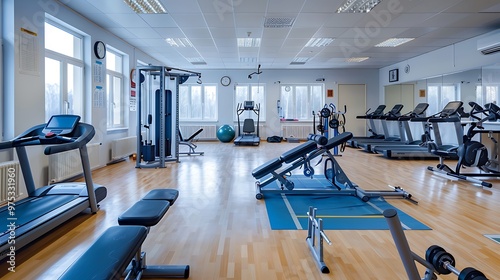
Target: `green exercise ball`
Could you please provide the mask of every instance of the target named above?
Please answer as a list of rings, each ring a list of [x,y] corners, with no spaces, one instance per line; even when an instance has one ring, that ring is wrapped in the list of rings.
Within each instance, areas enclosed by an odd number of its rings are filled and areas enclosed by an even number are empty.
[[[235,135],[235,132],[233,128],[229,125],[222,125],[217,131],[216,135],[218,139],[222,142],[230,142],[234,139]]]

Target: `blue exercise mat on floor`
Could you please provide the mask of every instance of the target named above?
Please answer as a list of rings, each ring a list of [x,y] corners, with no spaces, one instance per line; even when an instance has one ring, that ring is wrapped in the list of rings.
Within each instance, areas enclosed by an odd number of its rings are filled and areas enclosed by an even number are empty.
[[[396,209],[404,229],[410,230],[429,230],[430,228],[417,220],[391,205],[384,198],[371,198],[367,203],[354,196],[334,195],[303,195],[287,194],[265,193],[264,198],[272,230],[288,230],[307,229],[307,212],[310,206],[317,208],[316,217],[323,219],[323,226],[325,230],[385,230],[389,229],[386,221],[382,213],[386,209],[392,208]],[[294,177],[293,181],[296,187],[306,183],[315,185],[329,183],[321,178],[315,179],[303,178],[298,179]]]

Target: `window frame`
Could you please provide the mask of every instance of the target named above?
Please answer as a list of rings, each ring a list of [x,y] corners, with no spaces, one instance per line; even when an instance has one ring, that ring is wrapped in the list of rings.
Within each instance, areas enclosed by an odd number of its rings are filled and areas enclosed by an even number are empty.
[[[84,42],[84,35],[75,31],[74,28],[65,23],[56,20],[50,17],[46,17],[44,24],[49,24],[71,35],[80,39],[79,56],[81,59],[73,57],[48,49],[44,46],[45,54],[44,59],[48,58],[60,62],[60,73],[59,80],[60,87],[59,92],[60,100],[59,107],[60,109],[59,114],[66,114],[71,113],[67,110],[76,110],[71,106],[73,106],[68,100],[69,92],[68,87],[69,83],[68,70],[68,65],[72,65],[81,68],[80,82],[81,86],[79,89],[81,92],[80,101],[81,107],[79,109],[80,113],[72,112],[76,114],[80,115],[83,120],[85,117],[85,99],[84,95],[85,91],[85,79]],[[46,121],[51,117],[47,115],[48,111],[44,109]],[[46,106],[51,104],[45,104]]]
[[[427,93],[428,93],[426,98],[430,108],[427,110],[431,115],[439,112],[443,109],[447,102],[452,101],[460,100],[460,86],[459,84],[451,83],[431,83],[427,85]],[[453,100],[449,100],[445,103],[442,101],[446,101],[443,98],[443,88],[446,87],[453,87],[454,89],[454,96]],[[438,108],[433,108],[433,104],[437,104],[428,98],[432,97],[431,96],[431,92],[430,88],[435,86],[438,90],[437,95],[438,105],[437,103]],[[432,111],[433,109],[437,111],[434,112]]]
[[[311,83],[312,84],[306,83],[299,83],[297,84],[284,84],[280,85],[280,118],[285,119],[293,119],[298,121],[309,122],[313,122],[313,117],[312,113],[308,114],[306,118],[294,118],[298,114],[296,105],[293,109],[294,109],[295,113],[291,116],[285,116],[285,110],[283,102],[284,98],[283,97],[283,91],[286,87],[290,87],[290,91],[292,92],[292,98],[295,102],[297,99],[297,87],[307,87],[308,92],[307,97],[307,101],[309,108],[308,112],[317,111],[322,109],[326,101],[325,96],[325,84]],[[320,90],[321,101],[318,103],[312,101],[314,97],[314,92],[313,87],[321,87]],[[314,107],[316,103],[320,104],[319,108]]]
[[[189,103],[188,101],[189,107],[188,105],[189,112],[186,113],[192,116],[188,118],[182,117],[181,109],[183,108],[179,107],[179,121],[184,123],[189,122],[218,122],[218,110],[219,92],[218,87],[216,83],[205,83],[201,84],[189,83],[185,83],[180,85],[179,86],[179,94],[181,94],[182,88],[188,88],[188,95]],[[192,93],[192,87],[201,87],[201,95],[200,106],[202,111],[201,114],[201,118],[196,118],[192,117],[193,115],[191,111],[192,106],[191,106],[193,98]],[[215,115],[212,119],[205,115],[208,113],[205,110],[206,100],[205,102],[206,94],[206,87],[213,87],[215,90],[215,100],[213,105],[215,106]],[[179,100],[181,103],[181,99],[179,96]]]
[[[233,105],[235,109],[233,115],[233,120],[237,123],[238,117],[236,108],[238,108],[238,103],[245,101],[255,101],[255,106],[259,105],[259,122],[261,123],[266,121],[266,102],[267,96],[266,91],[267,93],[266,85],[261,83],[247,83],[243,84],[239,84],[235,85],[234,90],[234,96],[235,96]],[[257,102],[253,96],[254,92],[251,90],[256,87],[259,88],[259,87],[263,89],[263,95],[262,102]],[[240,102],[237,98],[237,92],[240,87],[242,88],[247,87],[247,95],[246,99]],[[257,115],[251,111],[247,111],[240,115],[240,121],[247,118],[251,118],[257,121]],[[260,91],[260,89],[257,90]]]
[[[106,105],[106,122],[107,130],[125,129],[128,128],[127,113],[127,98],[126,77],[124,73],[125,68],[125,64],[126,54],[111,46],[106,44],[106,48],[107,52],[105,60],[106,60],[106,96],[107,100]],[[120,84],[121,86],[120,93],[121,99],[120,110],[120,117],[121,119],[118,124],[114,124],[114,107],[115,103],[110,101],[114,100],[115,94],[113,79],[111,79],[108,77],[117,78],[121,80]],[[108,63],[108,58],[112,55],[121,58],[121,68],[122,72],[115,71],[110,69]]]

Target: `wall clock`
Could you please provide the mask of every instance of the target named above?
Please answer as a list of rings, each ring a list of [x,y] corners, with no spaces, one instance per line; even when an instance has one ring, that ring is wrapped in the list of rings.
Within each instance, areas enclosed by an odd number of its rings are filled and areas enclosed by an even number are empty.
[[[220,81],[223,86],[229,86],[231,82],[231,80],[229,76],[224,76],[220,79],[222,80]]]
[[[96,41],[94,45],[94,52],[95,56],[99,59],[104,59],[106,55],[106,48],[105,44],[101,41]]]

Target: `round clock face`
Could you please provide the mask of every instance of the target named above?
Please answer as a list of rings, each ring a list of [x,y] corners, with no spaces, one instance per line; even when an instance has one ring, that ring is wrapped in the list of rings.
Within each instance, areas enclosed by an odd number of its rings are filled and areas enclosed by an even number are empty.
[[[286,92],[290,92],[291,89],[290,86],[286,86],[285,89]]]
[[[94,45],[94,52],[97,58],[102,59],[105,57],[106,53],[106,48],[105,44],[101,41],[96,41]]]
[[[221,83],[223,86],[227,86],[230,85],[231,81],[230,77],[226,76],[223,76],[221,79]]]

